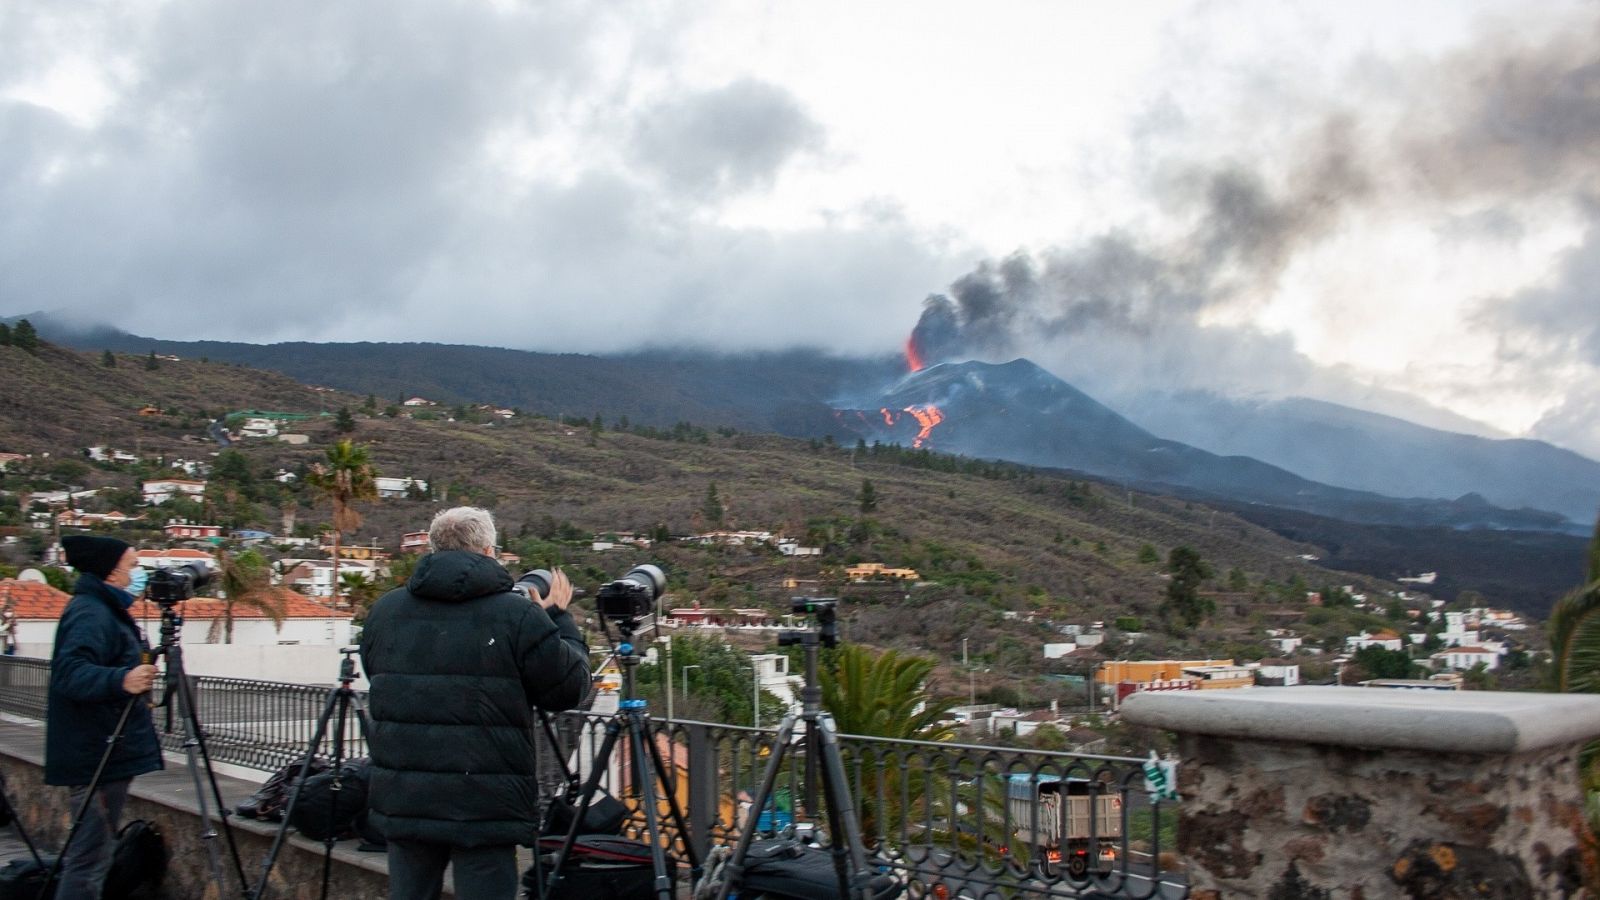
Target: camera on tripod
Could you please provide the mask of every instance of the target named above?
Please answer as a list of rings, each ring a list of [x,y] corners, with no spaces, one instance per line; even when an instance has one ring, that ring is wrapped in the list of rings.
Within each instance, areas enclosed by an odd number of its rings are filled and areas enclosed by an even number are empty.
[[[839,602],[837,598],[791,597],[791,613],[795,615],[808,615],[814,617],[819,627],[817,632],[821,645],[830,648],[836,647],[838,643],[837,610]],[[779,646],[800,645],[806,643],[807,637],[814,632],[802,631],[784,631],[779,633],[777,642]]]
[[[597,593],[597,612],[603,617],[614,622],[636,624],[654,612],[656,601],[665,589],[667,581],[665,573],[658,566],[646,564],[637,566],[625,573],[621,578],[600,586]]]
[[[149,599],[161,605],[168,606],[193,598],[199,590],[206,588],[215,576],[208,568],[190,564],[156,568],[149,577],[146,595]]]

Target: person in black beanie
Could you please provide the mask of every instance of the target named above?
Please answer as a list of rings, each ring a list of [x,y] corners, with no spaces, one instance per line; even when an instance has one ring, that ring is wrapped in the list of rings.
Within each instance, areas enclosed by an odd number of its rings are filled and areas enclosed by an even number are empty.
[[[61,539],[68,563],[80,574],[56,631],[47,702],[45,784],[70,787],[72,813],[82,807],[97,768],[124,710],[134,701],[120,738],[115,742],[87,813],[66,852],[55,897],[59,900],[99,900],[112,859],[117,829],[132,777],[163,768],[163,760],[149,706],[133,699],[151,689],[157,668],[141,660],[147,645],[128,609],[144,589],[143,570],[138,568],[137,553],[125,542],[109,537],[74,535]]]

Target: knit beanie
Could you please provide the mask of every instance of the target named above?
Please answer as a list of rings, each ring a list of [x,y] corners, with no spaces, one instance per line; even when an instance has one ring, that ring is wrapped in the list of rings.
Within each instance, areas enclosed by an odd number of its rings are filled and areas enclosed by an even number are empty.
[[[127,542],[111,537],[80,535],[72,535],[61,538],[68,564],[78,571],[92,574],[103,580],[111,574],[131,547]]]

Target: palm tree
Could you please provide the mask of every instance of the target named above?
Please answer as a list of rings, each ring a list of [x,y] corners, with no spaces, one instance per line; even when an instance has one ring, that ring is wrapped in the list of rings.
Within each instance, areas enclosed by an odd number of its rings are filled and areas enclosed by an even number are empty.
[[[952,737],[953,729],[943,722],[957,701],[932,698],[925,693],[925,682],[935,666],[931,659],[902,655],[892,649],[876,654],[855,644],[839,649],[819,674],[823,705],[831,713],[840,733],[905,740],[942,741]],[[856,798],[863,837],[873,845],[888,837],[888,823],[951,821],[953,811],[943,802],[949,794],[947,780],[930,765],[901,765],[893,745],[855,745],[845,750],[847,765],[858,770],[852,781],[860,792]]]
[[[342,533],[361,527],[362,517],[353,505],[358,501],[369,501],[377,498],[375,482],[376,472],[371,463],[367,447],[355,445],[351,440],[345,439],[337,442],[325,452],[326,461],[314,464],[307,476],[307,483],[324,495],[333,505],[334,546],[333,551],[333,606],[338,607],[341,586],[339,576]]]
[[[1555,605],[1549,621],[1549,630],[1552,655],[1552,687],[1561,692],[1600,693],[1600,519],[1597,519],[1595,533],[1588,548],[1584,583],[1570,592]],[[1600,741],[1589,743],[1581,752],[1580,763],[1587,795],[1590,828],[1600,836]]]
[[[294,594],[289,589],[271,584],[271,564],[258,552],[252,549],[237,553],[219,549],[218,587],[223,605],[222,636],[224,644],[232,642],[235,605],[262,611],[280,629],[285,618],[288,595]]]
[[[349,600],[351,608],[360,617],[364,617],[366,611],[378,597],[377,586],[364,572],[353,570],[341,574],[339,580],[342,592]]]

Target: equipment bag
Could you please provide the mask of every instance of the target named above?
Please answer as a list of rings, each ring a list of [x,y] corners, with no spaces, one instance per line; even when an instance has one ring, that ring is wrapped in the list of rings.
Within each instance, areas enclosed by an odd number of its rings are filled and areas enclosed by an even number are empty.
[[[369,758],[362,757],[345,761],[337,771],[324,771],[304,782],[289,814],[291,824],[303,835],[312,840],[340,839],[353,831],[358,817],[367,807],[371,765]]]
[[[547,881],[556,856],[565,841],[561,838],[541,838],[537,844],[542,862],[523,874],[524,897],[548,900],[652,900],[656,897],[654,864],[650,846],[643,842],[610,835],[578,836],[562,867],[562,878],[551,893],[543,895],[541,879]],[[675,882],[677,876],[675,859],[668,854],[666,875]]]
[[[45,884],[56,861],[54,856],[45,856],[37,860],[30,857],[11,860],[0,867],[0,900],[38,900],[40,888]],[[43,900],[49,900],[55,896],[55,885],[53,884]]]
[[[304,760],[299,760],[277,769],[255,793],[235,807],[235,811],[244,818],[265,820],[271,822],[281,822],[294,785],[299,779]],[[307,773],[308,778],[329,769],[328,763],[313,759]]]
[[[768,900],[836,900],[841,896],[831,850],[813,846],[791,839],[773,839],[752,842],[746,857],[742,884],[739,888],[740,897],[762,897]],[[868,883],[871,895],[876,900],[891,900],[900,894],[903,886],[895,878],[885,875],[874,875]]]
[[[148,820],[135,819],[124,824],[118,833],[112,863],[102,888],[102,900],[152,900],[160,896],[160,886],[166,873],[169,857],[162,833],[156,825]]]

